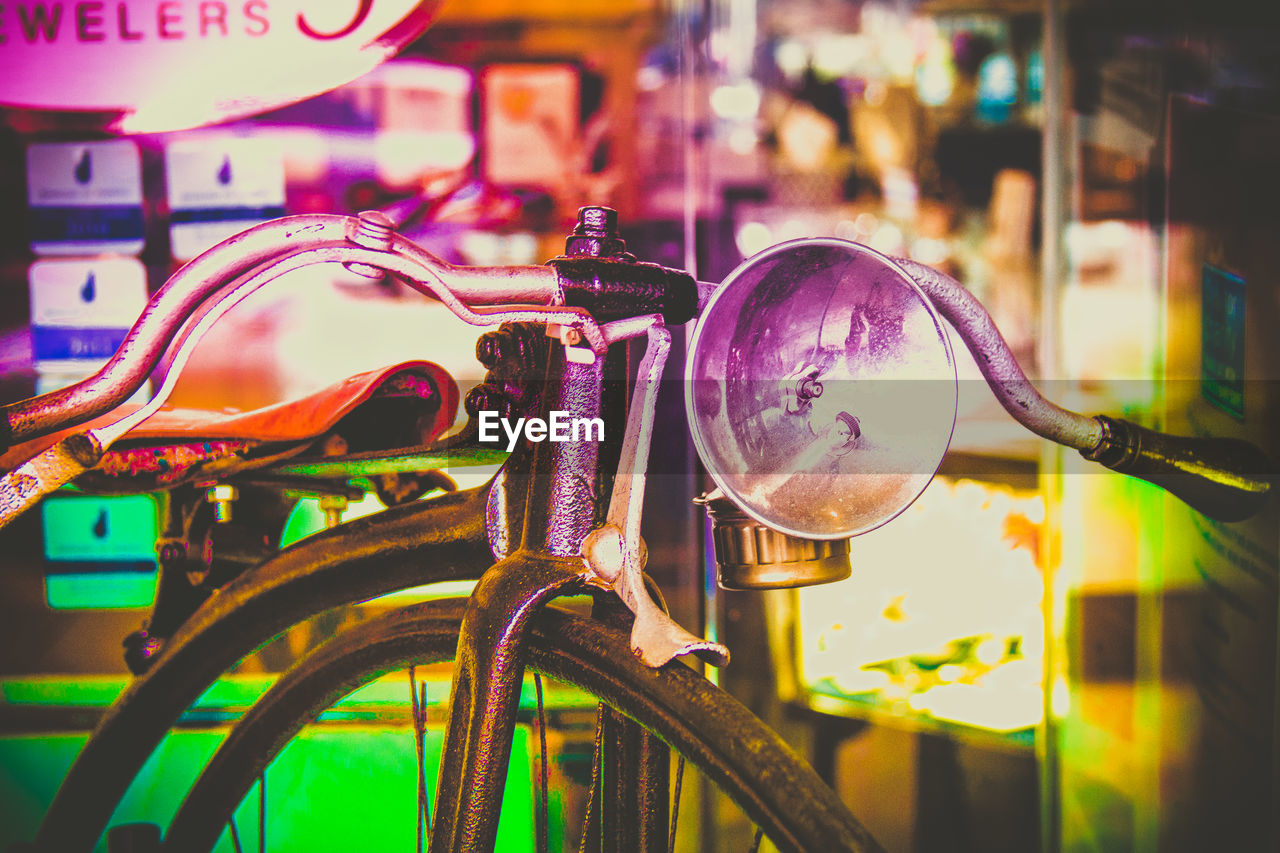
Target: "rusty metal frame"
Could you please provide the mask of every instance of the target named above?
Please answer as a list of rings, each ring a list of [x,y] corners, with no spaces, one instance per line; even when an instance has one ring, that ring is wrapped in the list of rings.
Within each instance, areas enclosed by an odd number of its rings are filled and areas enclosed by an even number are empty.
[[[493,849],[532,622],[546,604],[558,596],[588,590],[591,575],[580,556],[583,539],[597,526],[607,508],[603,501],[612,484],[601,480],[602,474],[615,472],[614,460],[622,453],[620,436],[608,437],[601,447],[587,441],[565,445],[543,443],[534,447],[528,479],[514,487],[525,494],[523,517],[510,519],[501,539],[521,545],[484,574],[472,595],[461,626],[440,766],[431,843],[432,853],[476,853]],[[603,788],[599,814],[605,827],[639,819],[637,834],[617,837],[650,839],[655,845],[664,811],[652,807],[652,800],[666,797],[667,768],[650,739],[632,721],[602,711],[604,726],[600,736],[600,761],[644,759],[629,767],[629,781]],[[587,363],[570,358],[563,345],[554,344],[539,407],[564,411],[571,417],[604,417],[606,424],[622,424],[626,411],[626,354],[624,345],[615,345],[606,356]]]
[[[437,808],[433,850],[486,850],[492,846],[522,679],[529,622],[554,596],[584,589],[587,572],[576,552],[605,509],[595,497],[609,492],[594,480],[618,449],[607,445],[587,454],[545,443],[533,454],[532,471],[524,484],[525,512],[513,537],[523,547],[493,567],[484,518],[489,486],[380,513],[307,538],[226,585],[175,634],[150,671],[133,683],[106,715],[66,777],[35,839],[39,850],[88,850],[93,846],[134,774],[187,706],[227,667],[286,627],[332,607],[415,585],[443,580],[479,579],[459,637],[458,660],[441,769],[442,791],[455,791],[454,800],[443,799]],[[611,785],[601,807],[604,826],[630,825],[639,813],[649,815],[627,838],[658,839],[665,812],[652,805],[667,794],[665,754],[634,722],[617,716],[605,727],[602,761],[637,760],[634,778]],[[577,411],[584,406],[604,407],[611,422],[619,422],[626,400],[615,386],[625,382],[625,346],[587,365],[559,358],[548,382],[543,404]],[[601,849],[628,850],[615,840]],[[641,849],[658,849],[654,840]]]
[[[469,601],[461,626],[437,789],[437,801],[430,848],[433,853],[491,850],[495,841],[525,665],[525,649],[533,617],[555,596],[585,590],[581,562],[562,557],[541,557],[519,551],[484,574]]]
[[[733,698],[678,661],[655,671],[630,654],[626,619],[588,618],[551,606],[530,621],[526,659],[531,669],[573,684],[607,702],[609,714],[634,726],[619,710],[644,723],[644,734],[612,755],[628,761],[611,768],[618,787],[636,787],[626,770],[647,762],[666,765],[666,742],[676,746],[736,800],[754,821],[766,826],[780,849],[791,851],[871,851],[881,850],[815,772],[786,745],[776,733]],[[184,853],[205,849],[221,830],[225,816],[244,796],[277,749],[341,696],[384,673],[409,666],[446,660],[451,657],[469,601],[453,599],[425,602],[379,615],[348,630],[316,650],[279,681],[233,730],[175,819],[173,842]],[[643,794],[614,796],[615,802],[639,804],[598,821],[600,832],[584,842],[584,851],[667,851],[666,785],[649,788],[654,809],[645,812]],[[646,743],[657,748],[645,754]]]
[[[63,852],[92,850],[133,777],[181,714],[227,668],[292,624],[329,609],[418,585],[447,580],[477,579],[493,563],[483,525],[488,486],[384,511],[308,537],[232,581],[204,604],[174,635],[151,669],[129,686],[101,721],[67,773],[36,836],[37,850]]]
[[[228,666],[284,628],[327,609],[415,585],[450,579],[478,580],[460,624],[431,844],[432,853],[477,853],[493,849],[516,716],[533,626],[548,602],[561,595],[588,590],[594,577],[581,558],[584,538],[602,522],[624,447],[615,431],[601,443],[535,444],[528,473],[506,487],[525,496],[522,517],[509,519],[503,541],[520,544],[493,566],[487,515],[488,487],[389,510],[310,537],[239,577],[206,602],[173,637],[150,670],[121,696],[72,766],[37,836],[38,849],[61,853],[92,848],[130,780],[181,712]],[[603,710],[599,737],[601,850],[661,850],[666,838],[668,752],[624,714]],[[539,407],[577,417],[601,417],[616,428],[627,421],[626,343],[609,344],[589,315],[569,307],[478,313],[474,319],[538,319],[571,316],[595,353],[588,360],[565,334],[554,344]],[[423,259],[396,255],[380,223],[361,217],[362,231],[345,235],[355,246],[322,243],[284,256],[271,267],[258,267],[219,301],[229,303],[289,265],[331,260],[387,269],[437,292],[418,270]],[[776,791],[759,792],[757,778],[742,778],[749,806],[767,810],[777,805]],[[850,835],[861,847],[866,834],[849,816]],[[615,331],[622,337],[645,327],[626,320]],[[628,679],[635,681],[638,663],[628,655]],[[440,298],[449,303],[452,294],[441,280]]]

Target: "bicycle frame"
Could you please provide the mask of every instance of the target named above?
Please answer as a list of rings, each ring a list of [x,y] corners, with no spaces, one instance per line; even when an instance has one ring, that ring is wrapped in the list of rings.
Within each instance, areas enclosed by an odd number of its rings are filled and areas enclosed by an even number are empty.
[[[445,580],[479,580],[461,624],[431,850],[488,850],[493,844],[524,672],[525,646],[532,619],[551,598],[603,587],[580,557],[584,538],[603,521],[623,445],[621,425],[626,421],[627,340],[653,323],[622,321],[604,329],[577,312],[526,309],[476,316],[477,320],[569,319],[595,345],[590,360],[570,351],[576,335],[554,341],[538,410],[605,420],[605,441],[536,444],[527,464],[513,460],[500,484],[381,513],[303,541],[233,581],[185,623],[150,669],[123,695],[77,759],[47,814],[36,843],[41,849],[66,850],[91,847],[111,814],[77,811],[74,821],[65,818],[89,787],[123,792],[147,753],[208,680],[285,627],[322,610],[411,586]],[[666,850],[668,750],[657,738],[615,713],[604,725],[600,748],[608,767],[639,762],[635,773],[607,774],[602,808],[617,831],[606,834],[601,850]],[[110,377],[90,381],[40,409],[41,417],[17,423],[46,423],[60,402],[81,419],[91,410],[94,383],[128,381]],[[486,516],[491,488],[499,488],[510,505],[506,530],[495,532]],[[281,269],[279,264],[252,273],[218,304],[219,309]],[[491,567],[490,539],[519,544]],[[157,735],[150,744],[122,735],[140,724]],[[344,559],[334,560],[328,554],[335,541],[343,542]],[[148,358],[158,358],[157,344],[146,346]],[[240,271],[243,265],[227,263],[223,271]],[[192,332],[178,346],[190,349]]]
[[[640,585],[639,513],[664,324],[689,321],[707,294],[689,276],[626,257],[609,217],[589,207],[569,243],[569,253],[550,268],[450,269],[393,233],[385,217],[329,218],[262,225],[193,261],[162,290],[103,373],[67,391],[6,408],[6,423],[17,439],[86,419],[134,389],[176,335],[175,365],[146,411],[161,404],[186,354],[220,314],[281,272],[311,263],[340,262],[371,276],[387,269],[441,300],[469,323],[535,322],[553,334],[536,405],[538,414],[604,420],[604,441],[535,442],[516,451],[498,480],[483,488],[393,509],[304,540],[232,581],[183,625],[150,669],[119,698],[66,777],[36,840],[41,849],[62,851],[91,848],[111,814],[77,810],[84,791],[105,786],[120,794],[161,735],[210,679],[285,627],[326,609],[406,587],[447,579],[478,580],[461,621],[431,845],[433,853],[488,850],[493,845],[533,619],[558,595],[614,590],[636,615],[630,647],[654,667],[688,651],[717,657],[722,651],[671,624]],[[1174,472],[1177,487],[1210,504],[1235,497],[1230,513],[1255,511],[1269,495],[1269,464],[1241,443],[1160,444],[1168,438],[1144,431],[1131,443],[1110,419],[1088,419],[1047,404],[1015,366],[981,306],[957,295],[958,285],[914,266],[910,270],[974,349],[1012,414],[1037,431],[1120,468],[1137,460],[1138,474],[1156,482]],[[599,808],[632,818],[602,849],[666,849],[666,746],[621,717],[608,720],[600,750],[612,767],[638,758],[636,773],[615,775]],[[0,493],[0,523],[35,501],[18,484],[27,466],[5,476]],[[81,470],[141,417],[89,431]],[[627,340],[644,335],[650,340],[633,403],[628,407]],[[76,474],[64,447],[38,488],[49,491]],[[212,308],[186,328],[171,313],[217,298]],[[139,724],[155,737],[142,743],[128,734]],[[279,253],[278,243],[298,235],[303,244]],[[216,298],[225,276],[233,280]]]
[[[116,802],[163,734],[213,677],[287,626],[327,609],[395,590],[445,580],[479,580],[463,618],[440,772],[432,850],[488,850],[493,845],[523,673],[527,636],[534,614],[556,595],[588,590],[588,571],[568,551],[604,512],[585,473],[593,462],[548,443],[537,445],[528,477],[508,476],[503,486],[525,509],[510,534],[521,547],[492,567],[485,512],[492,485],[393,509],[309,537],[232,581],[184,624],[152,667],[123,694],[78,757],[51,806],[36,842],[40,850],[90,849],[111,815],[109,807],[91,814],[79,807],[87,789],[112,792],[99,802]],[[608,774],[599,807],[616,831],[603,833],[601,850],[666,850],[668,753],[662,741],[616,714],[604,725],[600,748],[606,766],[631,768],[633,772]],[[604,392],[605,364],[615,364],[614,382],[624,382],[620,353],[591,369],[572,366],[569,381],[548,382],[548,398],[564,401],[622,400]],[[602,455],[617,456],[617,441],[604,444]],[[135,737],[139,727],[154,735],[147,743]]]

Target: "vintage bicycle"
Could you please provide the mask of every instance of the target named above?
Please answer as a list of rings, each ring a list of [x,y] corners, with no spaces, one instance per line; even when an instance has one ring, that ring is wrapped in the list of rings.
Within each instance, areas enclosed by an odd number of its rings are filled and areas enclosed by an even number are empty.
[[[178,717],[223,671],[291,625],[325,611],[401,589],[447,580],[476,580],[470,598],[426,602],[363,621],[305,656],[234,725],[163,836],[163,850],[211,849],[274,755],[326,707],[379,674],[432,662],[456,659],[429,839],[431,851],[492,850],[524,675],[528,669],[569,682],[599,698],[594,777],[581,845],[588,850],[668,850],[673,843],[672,748],[720,786],[782,850],[877,850],[879,846],[807,764],[761,721],[679,658],[725,664],[728,650],[675,624],[646,576],[640,522],[659,387],[674,325],[696,324],[683,384],[696,446],[719,491],[708,497],[729,586],[764,589],[832,579],[848,573],[847,538],[889,521],[920,493],[945,454],[955,416],[955,366],[943,317],[965,343],[1006,411],[1029,429],[1114,469],[1159,483],[1205,513],[1227,520],[1249,517],[1270,499],[1271,467],[1260,451],[1243,441],[1174,438],[1117,419],[1078,415],[1046,401],[1025,377],[981,305],[957,282],[927,267],[837,239],[794,240],[748,260],[718,286],[627,254],[612,210],[584,207],[563,255],[541,266],[470,268],[445,264],[400,235],[383,214],[293,216],[259,225],[218,245],[179,270],[155,296],[114,357],[93,377],[67,389],[5,406],[4,441],[31,456],[0,478],[0,525],[76,478],[93,478],[113,449],[153,452],[139,427],[161,409],[195,344],[233,305],[287,271],[328,262],[371,277],[390,275],[436,298],[467,323],[494,328],[481,337],[477,353],[490,373],[467,398],[468,428],[440,437],[440,428],[392,432],[391,444],[319,456],[309,440],[220,448],[168,483],[172,494],[199,482],[197,497],[171,498],[156,614],[129,650],[138,676],[101,721],[62,783],[33,844],[41,851],[92,850],[132,778]],[[291,484],[329,498],[348,496],[355,476],[384,485],[390,509],[325,530],[272,555],[249,549],[216,572],[187,547],[208,529],[192,522],[208,481],[249,490]],[[482,487],[414,500],[438,480],[428,474],[467,454],[494,456],[501,446],[481,441],[481,418],[603,425],[603,436],[540,442],[526,430],[496,477]],[[410,395],[431,424],[452,405],[447,378],[427,372]],[[168,367],[153,399],[125,415],[108,414],[138,389],[168,350]],[[559,610],[552,601],[570,593],[593,597],[592,615]],[[632,371],[626,358],[631,341],[644,341],[644,356]]]

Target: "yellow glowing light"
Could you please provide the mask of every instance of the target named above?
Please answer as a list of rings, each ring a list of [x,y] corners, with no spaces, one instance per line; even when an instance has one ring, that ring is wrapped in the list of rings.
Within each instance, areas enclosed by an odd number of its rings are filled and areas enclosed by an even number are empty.
[[[910,249],[910,255],[912,259],[927,265],[936,265],[947,259],[951,253],[951,248],[949,243],[946,239],[922,237],[913,242]]]
[[[382,605],[399,605],[410,602],[453,597],[469,597],[477,582],[473,580],[461,580],[459,581],[450,581],[414,587],[385,595],[367,602]]]
[[[915,47],[909,35],[903,30],[899,30],[880,43],[881,56],[894,79],[900,82],[910,81],[914,71],[916,56]]]
[[[884,164],[889,164],[898,162],[899,148],[897,140],[890,132],[877,132],[871,141],[872,155],[877,162]]]
[[[951,684],[936,687],[911,699],[912,710],[928,713],[935,718],[977,726],[997,731],[1014,731],[1035,727],[1042,719],[1040,690],[1034,685],[1023,685],[1018,688],[996,693],[983,687],[965,684]]]
[[[864,91],[864,99],[869,106],[874,107],[878,107],[883,105],[887,99],[887,87],[882,83],[878,81],[873,81],[867,85]]]
[[[1021,508],[1023,514],[1031,524],[1041,525],[1045,523],[1046,517],[1045,501],[1042,496],[1037,495],[1033,498],[1022,503]]]
[[[771,572],[763,571],[756,574],[761,583],[766,585],[779,584],[786,582],[792,577],[791,573],[787,571],[775,571]]]
[[[735,243],[740,254],[744,257],[749,257],[769,247],[775,242],[770,228],[763,223],[756,221],[749,221],[739,226],[735,235]]]
[[[939,106],[947,102],[954,90],[955,74],[953,67],[947,58],[933,59],[932,55],[919,69],[916,76],[916,90],[922,102],[930,106]]]
[[[1054,679],[1050,693],[1050,704],[1051,712],[1056,719],[1064,719],[1069,715],[1071,706],[1071,693],[1069,685],[1065,677],[1058,676]]]
[[[863,7],[861,13],[861,30],[868,35],[879,36],[884,35],[900,25],[900,17],[893,8],[886,3],[880,2],[868,2]]]
[[[758,143],[758,137],[754,129],[748,126],[740,126],[733,129],[729,136],[728,143],[730,150],[737,154],[745,156],[751,154],[755,149]]]
[[[891,683],[883,688],[882,695],[887,699],[891,701],[901,701],[910,698],[910,693],[905,685]]]
[[[1040,685],[1043,653],[1042,576],[1035,563],[1034,537],[1007,538],[1008,518],[1043,518],[1043,504],[1038,495],[963,480],[954,484],[938,478],[894,523],[852,541],[854,577],[814,591],[801,590],[803,669],[807,682],[822,680],[842,691],[875,689],[889,705],[998,731],[1023,729],[1039,721],[1044,700]],[[822,650],[815,648],[814,627]]]
[[[815,45],[813,56],[813,67],[820,75],[831,78],[844,76],[854,73],[866,64],[866,57],[868,53],[866,37],[860,34],[836,34],[820,38]]]
[[[711,106],[716,115],[722,118],[732,120],[747,120],[755,117],[759,109],[761,101],[760,92],[756,84],[750,81],[745,81],[737,84],[722,85],[715,88],[710,97]]]
[[[786,162],[798,172],[814,173],[822,170],[838,144],[838,128],[833,120],[807,104],[800,103],[790,106],[777,129],[779,149]]]
[[[963,668],[955,664],[945,664],[937,670],[938,680],[943,683],[949,683],[957,681],[961,679],[965,673]]]
[[[867,241],[868,245],[884,253],[893,255],[900,254],[904,244],[904,235],[902,230],[892,223],[883,223]]]
[[[780,70],[789,77],[796,78],[800,76],[809,65],[809,50],[801,43],[794,40],[783,40],[776,47],[774,51],[774,60]]]
[[[980,662],[989,666],[995,666],[1005,657],[1005,642],[992,638],[987,638],[980,642],[974,650],[974,655]]]
[[[841,672],[834,677],[833,681],[838,688],[851,695],[854,694],[889,690],[891,686],[891,677],[886,671],[875,669],[865,669],[847,673]]]

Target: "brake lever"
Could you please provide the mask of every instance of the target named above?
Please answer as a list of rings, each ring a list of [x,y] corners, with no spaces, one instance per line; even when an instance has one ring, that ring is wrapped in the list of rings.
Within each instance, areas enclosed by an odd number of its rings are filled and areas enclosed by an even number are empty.
[[[647,467],[656,413],[656,400],[664,367],[671,348],[671,335],[657,316],[649,318],[646,349],[638,371],[616,476],[604,525],[591,532],[583,541],[581,553],[589,569],[602,581],[612,587],[624,603],[635,614],[630,645],[645,664],[657,668],[678,656],[694,653],[713,666],[725,666],[729,661],[729,651],[725,646],[693,635],[675,622],[654,602],[645,588],[643,571],[646,554],[640,531]]]

